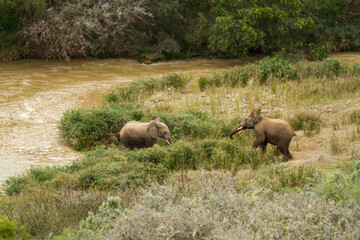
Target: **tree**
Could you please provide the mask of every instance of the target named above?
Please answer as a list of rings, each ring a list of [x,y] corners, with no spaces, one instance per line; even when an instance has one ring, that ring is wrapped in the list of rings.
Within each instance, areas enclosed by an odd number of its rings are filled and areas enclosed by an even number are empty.
[[[229,56],[235,57],[247,55],[250,51],[259,50],[262,52],[269,53],[280,50],[284,48],[290,49],[299,47],[303,38],[301,33],[309,28],[313,22],[311,18],[303,14],[303,3],[299,0],[212,0],[216,17],[215,23],[211,27],[209,40],[211,49],[215,52],[219,52]]]

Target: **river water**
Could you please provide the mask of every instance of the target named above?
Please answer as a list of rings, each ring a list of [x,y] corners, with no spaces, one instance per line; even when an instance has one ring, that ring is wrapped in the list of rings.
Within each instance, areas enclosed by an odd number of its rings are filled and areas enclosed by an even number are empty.
[[[63,144],[57,124],[65,110],[73,108],[94,106],[101,103],[102,95],[109,92],[121,82],[132,81],[144,75],[156,76],[172,72],[180,72],[191,75],[199,75],[246,64],[259,58],[250,58],[227,60],[211,59],[195,59],[187,61],[177,61],[163,62],[150,65],[140,64],[136,61],[123,59],[109,59],[105,60],[91,59],[80,59],[69,62],[61,61],[31,60],[24,60],[8,63],[0,63],[0,184],[4,183],[7,178],[21,174],[32,166],[61,165],[67,164],[82,155]]]

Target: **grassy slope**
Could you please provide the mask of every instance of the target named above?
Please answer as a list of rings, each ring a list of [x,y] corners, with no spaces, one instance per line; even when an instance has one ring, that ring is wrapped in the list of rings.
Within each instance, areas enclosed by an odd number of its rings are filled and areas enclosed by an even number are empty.
[[[119,208],[106,205],[99,209],[98,215],[91,215],[79,225],[80,230],[68,229],[57,239],[102,239],[105,234],[107,239],[120,237],[138,239],[151,236],[155,238],[178,237],[183,238],[215,236],[219,238],[230,238],[241,235],[245,238],[267,238],[271,235],[281,237],[306,238],[320,233],[324,239],[336,233],[338,237],[359,237],[359,215],[354,211],[359,204],[360,169],[359,158],[360,135],[359,128],[360,83],[359,76],[340,75],[317,78],[284,81],[276,77],[261,85],[250,79],[248,84],[234,87],[212,87],[205,91],[199,91],[198,76],[189,82],[171,87],[150,86],[151,94],[145,91],[129,101],[131,105],[138,104],[142,107],[128,108],[105,108],[111,120],[117,114],[143,120],[151,118],[152,114],[158,114],[170,125],[175,141],[172,146],[166,146],[161,140],[153,149],[129,151],[113,146],[95,149],[68,168],[33,170],[25,177],[11,180],[7,191],[23,192],[0,202],[0,214],[13,215],[34,235],[45,236],[51,231],[59,233],[64,226],[76,228],[78,221],[84,218],[89,210],[97,213],[96,206],[109,195],[121,196],[122,201]],[[284,118],[291,122],[297,133],[289,148],[295,159],[281,164],[280,157],[270,145],[265,156],[250,149],[254,137],[252,131],[239,132],[233,141],[228,140],[226,133],[257,104],[263,105],[263,116]],[[78,200],[86,197],[88,204],[80,206],[79,217],[64,223],[54,222],[55,227],[44,230],[29,223],[31,218],[45,215],[35,204],[22,204],[21,199],[29,199],[24,203],[48,200],[48,212],[60,214],[57,210],[49,207],[55,202],[68,205],[69,211],[59,211],[62,216],[71,216],[70,209],[77,208]],[[332,215],[310,206],[324,205],[337,211]],[[155,185],[138,193],[137,186],[148,186],[155,180],[164,186]],[[117,141],[102,138],[94,140],[95,145],[112,143]],[[360,63],[360,56],[351,57],[351,64]],[[106,99],[119,102],[116,92]],[[43,192],[52,192],[46,195],[29,197],[35,190],[39,195]],[[105,124],[118,127],[123,123],[110,121]],[[22,215],[21,210],[28,207],[33,213]],[[349,56],[335,55],[343,63]],[[50,216],[43,218],[45,227]],[[88,147],[92,144],[86,142],[80,146]],[[229,198],[231,204],[227,207],[219,207],[227,204]],[[327,222],[327,226],[319,226],[320,222]],[[158,200],[165,208],[155,205]],[[193,218],[198,220],[192,223],[187,223]],[[187,212],[191,219],[186,214],[178,216],[182,212]],[[125,231],[129,235],[118,236]],[[271,227],[265,222],[274,222]],[[185,235],[176,235],[177,230]],[[142,215],[151,211],[153,215]],[[248,219],[252,224],[242,221]],[[103,116],[100,110],[95,112]],[[301,126],[295,127],[299,121]]]

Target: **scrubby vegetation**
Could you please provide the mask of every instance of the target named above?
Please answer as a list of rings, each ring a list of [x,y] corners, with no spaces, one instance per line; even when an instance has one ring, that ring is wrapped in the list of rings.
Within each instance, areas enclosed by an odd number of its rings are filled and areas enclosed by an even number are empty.
[[[329,58],[321,62],[300,63],[293,64],[281,55],[275,54],[277,55],[265,57],[257,63],[249,65],[245,67],[232,69],[234,70],[218,73],[214,73],[213,75],[206,77],[200,77],[198,80],[199,89],[203,91],[208,88],[215,87],[220,87],[224,86],[229,87],[236,87],[245,86],[251,80],[261,84],[274,80],[279,81],[297,81],[316,78],[321,79],[325,78],[332,79],[341,76],[352,76],[356,77],[360,75],[359,66],[356,64],[351,67],[347,64],[341,63],[338,60]]]
[[[284,49],[291,54],[300,55],[308,54],[311,60],[320,60],[325,58],[330,51],[360,50],[359,23],[360,19],[359,15],[360,3],[356,0],[319,0],[315,1],[305,0],[274,1],[240,0],[196,0],[176,1],[158,0],[114,1],[107,0],[99,2],[92,0],[15,0],[0,2],[0,60],[5,61],[25,57],[68,59],[74,57],[95,56],[93,57],[136,56],[150,62],[164,59],[185,58],[197,55],[214,55],[228,57],[237,57],[255,53],[270,54]]]
[[[358,227],[358,216],[357,212],[315,195],[300,190],[287,192],[275,192],[258,184],[254,181],[249,184],[246,190],[237,188],[239,181],[223,174],[211,174],[200,172],[195,176],[187,178],[186,189],[177,182],[163,186],[155,185],[142,193],[142,197],[129,209],[121,207],[120,199],[111,198],[100,206],[98,214],[90,213],[87,219],[80,223],[79,230],[65,229],[63,235],[54,239],[186,239],[236,239],[240,238],[251,239],[268,239],[272,237],[282,238],[306,239],[315,236],[322,238],[357,238],[360,234]]]
[[[358,65],[347,65],[335,59],[328,59],[322,62],[296,62],[277,55],[263,59],[255,64],[196,78],[174,73],[155,78],[146,77],[115,89],[105,97],[102,105],[86,109],[77,108],[65,112],[59,123],[59,128],[66,142],[76,150],[85,151],[84,156],[67,166],[57,167],[33,168],[22,176],[7,179],[6,195],[0,199],[0,214],[24,226],[34,239],[167,239],[171,238],[198,239],[233,239],[240,236],[249,239],[289,238],[293,239],[324,238],[359,238],[359,187],[360,182],[359,153],[359,111],[354,109],[339,117],[333,110],[335,104],[346,106],[342,101],[358,97],[360,88]],[[242,131],[231,140],[227,136],[253,106],[261,103],[266,117],[287,119],[297,134],[290,147],[295,159],[284,164],[278,151],[269,145],[265,154],[251,148],[255,136],[252,130]],[[169,146],[161,139],[153,148],[129,150],[119,145],[116,134],[128,120],[148,121],[157,114],[169,127],[174,142]],[[353,138],[337,134],[345,128],[352,130]],[[322,153],[314,148],[319,138],[327,153]],[[298,157],[302,152],[310,152],[311,157]],[[330,130],[326,137],[320,135]],[[333,108],[328,110],[329,102]]]

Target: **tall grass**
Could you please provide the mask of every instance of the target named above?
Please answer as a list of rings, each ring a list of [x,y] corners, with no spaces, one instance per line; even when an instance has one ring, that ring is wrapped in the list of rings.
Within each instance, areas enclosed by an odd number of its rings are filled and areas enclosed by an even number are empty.
[[[215,73],[211,76],[209,77],[205,77],[203,76],[198,79],[198,84],[201,91],[203,91],[212,87],[217,87],[224,86],[231,87],[246,86],[250,80],[254,77],[255,71],[255,65],[250,65],[245,67],[239,68],[235,68],[229,71],[225,71],[221,73]]]
[[[312,78],[319,78],[333,79],[340,76],[360,76],[360,67],[356,64],[351,68],[346,64],[342,63],[335,59],[327,59],[321,62],[299,63],[294,63],[278,55],[270,57],[265,57],[256,64],[252,64],[241,68],[236,68],[232,70],[214,74],[208,77],[200,77],[198,80],[198,84],[201,91],[205,90],[212,87],[219,87],[223,86],[230,87],[236,87],[245,86],[251,79],[254,83],[263,84],[275,79],[281,80],[279,82],[283,81],[302,80]]]
[[[118,88],[113,91],[109,94],[105,96],[105,100],[110,103],[117,102],[117,103],[127,101],[134,101],[143,96],[147,97],[153,94],[157,91],[160,91],[168,89],[172,89],[175,91],[182,91],[187,85],[191,79],[183,74],[171,73],[158,78],[145,77],[135,82],[130,82],[127,86]]]
[[[352,112],[349,116],[349,123],[351,124],[355,124],[360,125],[360,110],[356,110]]]

